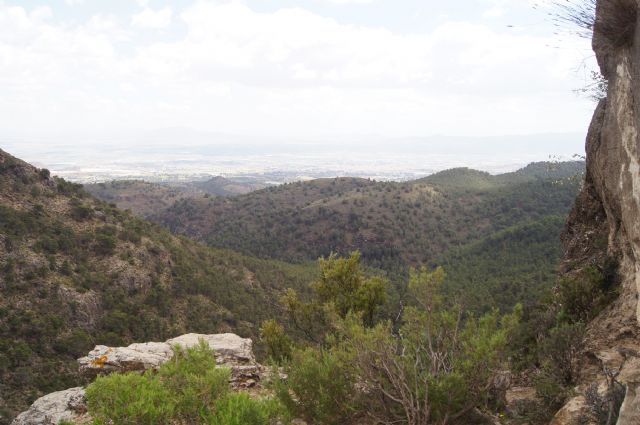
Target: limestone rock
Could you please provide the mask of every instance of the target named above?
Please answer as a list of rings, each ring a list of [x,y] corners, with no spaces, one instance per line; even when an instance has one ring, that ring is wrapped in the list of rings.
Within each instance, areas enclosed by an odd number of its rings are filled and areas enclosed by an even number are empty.
[[[171,346],[178,345],[183,348],[190,348],[198,345],[200,340],[206,342],[213,351],[219,364],[232,364],[253,363],[255,360],[252,349],[252,340],[247,338],[242,338],[235,334],[230,333],[207,335],[191,333],[167,340]]]
[[[173,339],[167,340],[167,344],[184,348],[190,348],[198,345],[202,339],[213,350],[218,365],[230,368],[231,372],[231,385],[235,388],[249,388],[254,387],[261,378],[262,367],[256,363],[252,348],[252,340],[247,338],[242,338],[235,334],[230,333],[207,335],[190,333]]]
[[[621,407],[618,420],[618,425],[635,424],[640,424],[640,384],[635,383],[627,384],[627,388],[624,401]]]
[[[264,371],[261,365],[256,362],[252,349],[252,340],[231,333],[206,335],[192,333],[170,339],[165,342],[155,342],[131,344],[127,347],[109,347],[101,345],[97,346],[86,356],[78,359],[81,374],[89,377],[116,372],[143,371],[149,369],[157,369],[164,363],[172,358],[174,354],[174,347],[185,349],[197,346],[202,339],[214,352],[216,362],[219,366],[228,367],[231,371],[231,383],[234,388],[250,388],[256,386]]]
[[[55,392],[42,397],[36,400],[27,411],[20,414],[12,423],[12,425],[56,425],[62,420],[78,423],[82,422],[86,415],[87,410],[85,402],[85,392],[83,388],[77,387],[63,391]]]
[[[172,358],[174,353],[169,344],[165,343],[150,342],[132,344],[127,347],[109,347],[101,345],[96,346],[87,356],[78,359],[81,374],[88,376],[92,376],[114,372],[140,371],[150,369],[157,369],[159,366]]]
[[[566,403],[560,411],[556,414],[552,420],[549,425],[579,425],[578,418],[584,413],[585,409],[585,400],[583,396],[579,396],[571,399]]]

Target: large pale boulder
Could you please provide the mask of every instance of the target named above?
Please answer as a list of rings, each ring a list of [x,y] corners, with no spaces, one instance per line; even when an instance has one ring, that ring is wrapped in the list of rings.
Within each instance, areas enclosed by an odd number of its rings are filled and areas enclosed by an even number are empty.
[[[217,364],[222,367],[228,367],[231,371],[231,384],[235,387],[252,387],[259,381],[262,368],[256,361],[252,349],[252,340],[230,333],[209,335],[190,333],[162,342],[155,342],[131,344],[127,347],[109,347],[101,345],[97,346],[86,356],[78,359],[81,374],[91,377],[98,375],[118,372],[141,371],[158,368],[174,356],[174,348],[187,349],[197,346],[202,341],[208,345],[214,353]]]
[[[586,407],[585,404],[585,398],[582,396],[578,396],[571,399],[563,406],[561,410],[556,413],[549,425],[580,425],[579,418],[584,415]],[[588,425],[592,424],[584,424]]]
[[[75,423],[83,423],[85,418],[87,410],[85,402],[85,392],[83,388],[78,387],[62,391],[51,393],[36,400],[27,411],[20,414],[12,423],[12,425],[58,425],[60,421],[67,421]]]
[[[190,333],[166,341],[170,346],[185,349],[199,345],[200,341],[204,341],[213,351],[218,365],[224,367],[228,367],[231,371],[231,383],[233,387],[238,388],[254,387],[260,379],[262,367],[256,363],[252,348],[252,340],[247,338],[242,338],[235,334],[230,333],[209,335]]]
[[[235,334],[230,333],[209,335],[190,333],[165,341],[172,346],[178,345],[183,348],[190,348],[198,345],[202,339],[214,352],[217,360],[219,364],[238,363],[251,363],[255,361],[252,349],[252,340],[248,338],[242,338]]]
[[[109,347],[101,345],[96,346],[88,355],[79,359],[80,371],[83,375],[90,376],[115,372],[140,371],[150,369],[157,369],[159,366],[172,358],[174,354],[170,345],[166,343],[149,342],[151,343],[140,343],[132,344],[127,347]]]

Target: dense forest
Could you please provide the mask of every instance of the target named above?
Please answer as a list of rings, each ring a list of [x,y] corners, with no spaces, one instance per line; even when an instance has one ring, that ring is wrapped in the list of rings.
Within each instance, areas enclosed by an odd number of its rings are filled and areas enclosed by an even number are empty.
[[[334,252],[342,254],[358,249],[366,263],[386,270],[397,266],[426,264],[453,248],[457,248],[512,226],[552,215],[566,215],[575,197],[583,162],[555,164],[545,163],[534,164],[517,172],[496,176],[468,169],[449,170],[420,180],[403,183],[381,182],[351,178],[325,179],[287,184],[231,198],[203,198],[182,200],[152,218],[174,231],[202,241],[212,246],[228,248],[259,257],[295,261],[314,259]]]
[[[560,232],[580,185],[585,163],[576,161],[560,163],[541,162],[532,164],[515,172],[496,175],[464,168],[447,170],[419,180],[400,183],[351,178],[324,179],[287,184],[229,198],[192,198],[179,201],[151,218],[174,231],[216,247],[232,249],[249,255],[292,262],[305,262],[335,253],[344,256],[357,249],[365,265],[385,272],[392,282],[391,288],[394,308],[401,303],[406,290],[405,283],[409,267],[426,265],[431,267],[444,266],[448,271],[443,290],[449,293],[468,293],[464,296],[476,312],[496,307],[508,310],[517,302],[533,303],[543,290],[551,288],[561,254]]]

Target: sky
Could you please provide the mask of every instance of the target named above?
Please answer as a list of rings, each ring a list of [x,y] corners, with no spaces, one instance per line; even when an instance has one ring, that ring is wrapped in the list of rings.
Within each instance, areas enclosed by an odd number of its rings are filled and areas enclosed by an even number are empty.
[[[0,137],[13,137],[28,143],[34,135],[111,134],[178,129],[250,136],[256,140],[295,140],[372,135],[381,138],[445,136],[491,136],[548,133],[585,133],[593,108],[593,102],[573,92],[586,84],[594,60],[589,41],[558,32],[547,15],[548,10],[525,0],[93,0],[0,0]]]

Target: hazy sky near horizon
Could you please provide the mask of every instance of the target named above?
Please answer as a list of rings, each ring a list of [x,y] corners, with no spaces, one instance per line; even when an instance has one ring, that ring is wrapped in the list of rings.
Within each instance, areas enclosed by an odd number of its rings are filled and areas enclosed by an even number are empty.
[[[586,131],[594,104],[572,92],[585,84],[594,61],[588,41],[557,33],[544,8],[534,9],[529,0],[109,0],[0,0],[0,136],[38,133],[117,132],[178,127],[273,138],[372,134],[384,137],[423,136],[432,134],[482,136]]]

